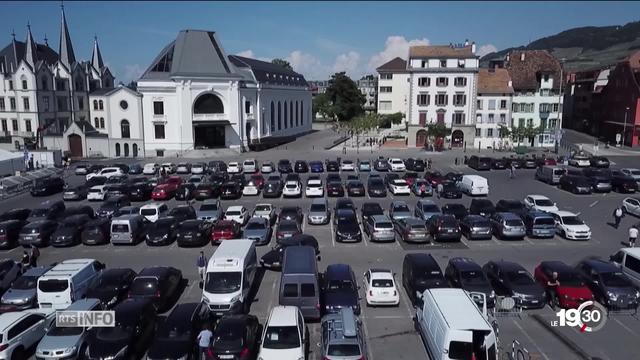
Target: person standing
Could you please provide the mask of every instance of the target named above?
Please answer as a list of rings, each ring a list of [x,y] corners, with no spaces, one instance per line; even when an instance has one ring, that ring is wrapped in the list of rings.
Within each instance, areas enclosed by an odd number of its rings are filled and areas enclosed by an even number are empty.
[[[631,226],[629,230],[629,246],[633,248],[634,246],[635,248],[635,243],[637,239],[638,235],[638,230],[635,226]]]
[[[432,160],[430,157],[427,161],[427,169],[430,170],[431,170],[432,164]]]
[[[200,279],[201,284],[204,280],[206,272],[207,259],[203,251],[200,251],[200,254],[197,260],[197,264],[198,272]]]
[[[437,184],[437,190],[438,198],[441,198],[441,194],[443,190],[443,185],[441,182]]]
[[[31,245],[31,248],[29,256],[29,263],[31,267],[37,267],[37,260],[40,255],[39,249],[34,245]]]
[[[198,345],[200,350],[200,359],[206,359],[208,350],[210,346],[213,334],[206,323],[200,332],[197,337],[198,341]]]
[[[25,268],[29,266],[30,264],[30,258],[28,252],[25,250],[23,253],[21,261],[22,267]]]
[[[510,179],[514,179],[515,177],[515,167],[513,163],[510,164],[509,173],[510,175]]]
[[[624,213],[621,207],[617,207],[614,211],[613,213],[614,219],[614,226],[617,230],[624,215]]]

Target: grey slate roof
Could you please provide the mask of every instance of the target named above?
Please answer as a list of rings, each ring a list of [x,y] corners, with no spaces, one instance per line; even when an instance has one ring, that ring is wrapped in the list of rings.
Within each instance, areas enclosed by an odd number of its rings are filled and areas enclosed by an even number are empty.
[[[109,135],[102,133],[101,133],[94,128],[89,121],[77,121],[76,124],[84,133],[86,137],[106,138]]]
[[[12,43],[10,43],[0,51],[0,63],[4,69],[5,73],[9,73],[12,66],[14,70],[24,57],[25,53],[25,42],[15,41],[15,51]],[[54,64],[58,59],[58,55],[54,50],[43,44],[37,44],[37,54],[36,56],[39,61],[43,61],[48,65]]]
[[[308,86],[304,76],[294,71],[272,63],[236,55],[230,55],[229,60],[235,65],[240,68],[248,68],[252,71],[258,82],[264,83],[290,85],[301,86]]]

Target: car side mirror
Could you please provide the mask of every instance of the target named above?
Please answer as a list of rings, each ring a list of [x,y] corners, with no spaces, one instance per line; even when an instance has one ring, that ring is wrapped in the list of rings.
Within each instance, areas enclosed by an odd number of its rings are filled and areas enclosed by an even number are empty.
[[[199,281],[199,288],[202,289],[203,289],[204,284],[203,281]]]

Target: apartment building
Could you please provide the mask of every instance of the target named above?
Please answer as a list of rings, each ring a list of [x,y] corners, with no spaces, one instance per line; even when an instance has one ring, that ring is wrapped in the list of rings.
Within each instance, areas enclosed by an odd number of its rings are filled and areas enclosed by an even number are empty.
[[[509,139],[505,136],[501,136],[501,132],[503,128],[511,128],[512,124],[511,112],[512,106],[512,99],[514,91],[509,73],[505,68],[491,68],[489,69],[480,69],[478,73],[478,82],[475,127],[475,135],[474,148],[500,148],[505,146],[509,143]]]

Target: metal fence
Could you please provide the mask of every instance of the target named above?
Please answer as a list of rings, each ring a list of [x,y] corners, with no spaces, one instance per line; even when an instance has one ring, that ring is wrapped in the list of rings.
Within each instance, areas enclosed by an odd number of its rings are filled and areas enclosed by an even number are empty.
[[[37,181],[46,178],[56,175],[60,175],[63,171],[62,169],[54,168],[45,168],[43,169],[39,169],[23,173],[19,176],[11,176],[0,179],[0,199],[5,199],[22,193],[30,190]]]
[[[495,302],[494,315],[495,317],[502,316],[517,316],[519,317],[522,311],[522,307],[518,306],[515,298],[507,296],[496,296]]]

